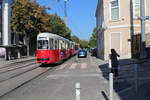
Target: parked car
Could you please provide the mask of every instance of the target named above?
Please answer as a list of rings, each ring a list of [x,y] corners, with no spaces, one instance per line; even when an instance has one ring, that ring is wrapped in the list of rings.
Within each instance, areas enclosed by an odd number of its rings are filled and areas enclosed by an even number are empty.
[[[87,51],[83,50],[79,50],[78,53],[78,58],[81,57],[87,57]]]
[[[91,54],[94,48],[90,48],[89,51]]]
[[[97,48],[94,48],[91,52],[92,57],[93,56],[97,56]]]

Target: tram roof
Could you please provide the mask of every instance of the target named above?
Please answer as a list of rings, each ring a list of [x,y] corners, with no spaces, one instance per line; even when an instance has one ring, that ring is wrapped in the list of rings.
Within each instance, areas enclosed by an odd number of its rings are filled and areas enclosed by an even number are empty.
[[[40,33],[39,32],[38,37],[42,36],[49,37],[56,38],[64,40],[69,41],[69,40],[60,36],[56,34],[44,32],[45,33]]]

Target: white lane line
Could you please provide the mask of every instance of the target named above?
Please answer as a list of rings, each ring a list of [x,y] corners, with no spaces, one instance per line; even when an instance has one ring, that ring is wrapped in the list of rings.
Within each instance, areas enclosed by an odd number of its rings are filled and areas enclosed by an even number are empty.
[[[80,66],[81,69],[87,69],[88,67],[87,63],[81,63]]]
[[[72,78],[76,78],[81,77],[79,78],[84,77],[82,78],[89,77],[99,77],[99,74],[79,74],[75,75],[61,74],[56,74],[54,75],[49,75],[44,79],[61,79],[59,78],[63,79],[61,78],[67,78],[71,77]]]
[[[68,68],[71,69],[75,69],[77,67],[77,63],[72,63],[72,65]]]
[[[75,85],[76,93],[76,100],[80,100],[80,83],[78,81]]]

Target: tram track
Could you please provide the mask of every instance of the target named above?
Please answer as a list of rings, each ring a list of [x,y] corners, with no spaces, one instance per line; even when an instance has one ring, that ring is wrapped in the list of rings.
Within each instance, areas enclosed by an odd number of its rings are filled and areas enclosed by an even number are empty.
[[[23,65],[21,64],[23,66],[18,65],[5,67],[4,68],[0,68],[0,74],[2,74],[10,71],[17,70],[18,69],[27,67],[31,65],[36,64],[36,62],[32,63],[34,62],[30,63],[28,63]]]
[[[62,65],[62,64],[60,65],[50,65],[46,67],[44,66],[42,67],[38,64],[34,64],[30,63],[29,65],[27,64],[26,66],[23,67],[23,66],[19,68],[19,69],[14,70],[3,73],[0,74],[0,94],[0,98],[5,96],[14,91],[20,88],[21,87],[25,86],[27,83],[31,83],[30,82],[43,77],[47,75],[51,72],[56,70],[56,69]],[[72,59],[68,59],[70,60],[64,62],[63,64],[71,61],[72,61]],[[9,73],[12,72],[16,74],[8,74]],[[3,77],[3,79],[1,76],[4,75]],[[20,72],[16,73],[18,71],[17,70]],[[26,67],[27,65],[29,66],[27,67]],[[2,69],[1,67],[0,71]],[[4,74],[5,74],[7,75],[5,76]],[[29,67],[31,68],[28,68]]]
[[[3,69],[8,68],[12,66],[19,65],[17,66],[31,62],[36,61],[35,59],[31,59],[29,60],[17,61],[15,62],[13,61],[10,63],[2,65],[0,65],[0,70]]]
[[[4,77],[0,77],[0,83],[3,82],[33,70],[39,67],[38,63],[37,65],[33,65],[33,67],[30,68],[29,66],[25,66],[20,68],[14,69],[17,70],[17,72],[14,72],[10,74],[8,72],[10,72],[10,71],[8,71],[4,73],[4,72],[3,73],[0,73],[0,74],[2,76],[1,74],[5,74],[5,75],[3,75]],[[25,67],[29,67],[29,68],[24,69]],[[19,71],[17,69],[21,69],[21,71]],[[14,70],[11,70],[11,71],[14,71]],[[21,68],[22,68],[22,69]]]
[[[40,67],[40,65],[38,64],[34,64],[36,65],[32,65],[35,67],[28,66],[30,67],[29,69],[24,67],[22,72],[16,73],[15,75],[11,76],[8,75],[9,77],[1,79],[3,78],[0,78],[0,98],[12,92],[28,83],[42,76],[51,72],[52,71],[56,70],[60,65],[56,66]],[[8,73],[7,71],[6,73]]]
[[[37,78],[43,74],[51,70],[55,70],[56,69],[55,67],[43,68],[42,68],[38,66],[39,67],[36,67],[27,71],[23,73],[20,73],[20,75],[15,75],[15,76],[10,78],[6,80],[1,81],[0,84],[0,89],[1,87],[0,92],[0,97],[2,97],[10,93],[11,92],[15,91],[16,89],[24,85]]]

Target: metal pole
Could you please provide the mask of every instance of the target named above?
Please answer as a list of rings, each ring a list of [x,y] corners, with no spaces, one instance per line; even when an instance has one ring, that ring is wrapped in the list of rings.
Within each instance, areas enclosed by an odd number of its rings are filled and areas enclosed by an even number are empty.
[[[76,100],[80,100],[80,83],[76,83],[75,85],[76,91]]]
[[[64,0],[64,20],[66,26],[67,24],[67,5],[66,7],[67,0]]]
[[[145,14],[145,0],[140,0],[140,7],[141,21],[141,51],[140,58],[146,58],[146,46],[145,48],[146,45],[145,40],[146,42],[145,37],[145,18],[144,20]]]

